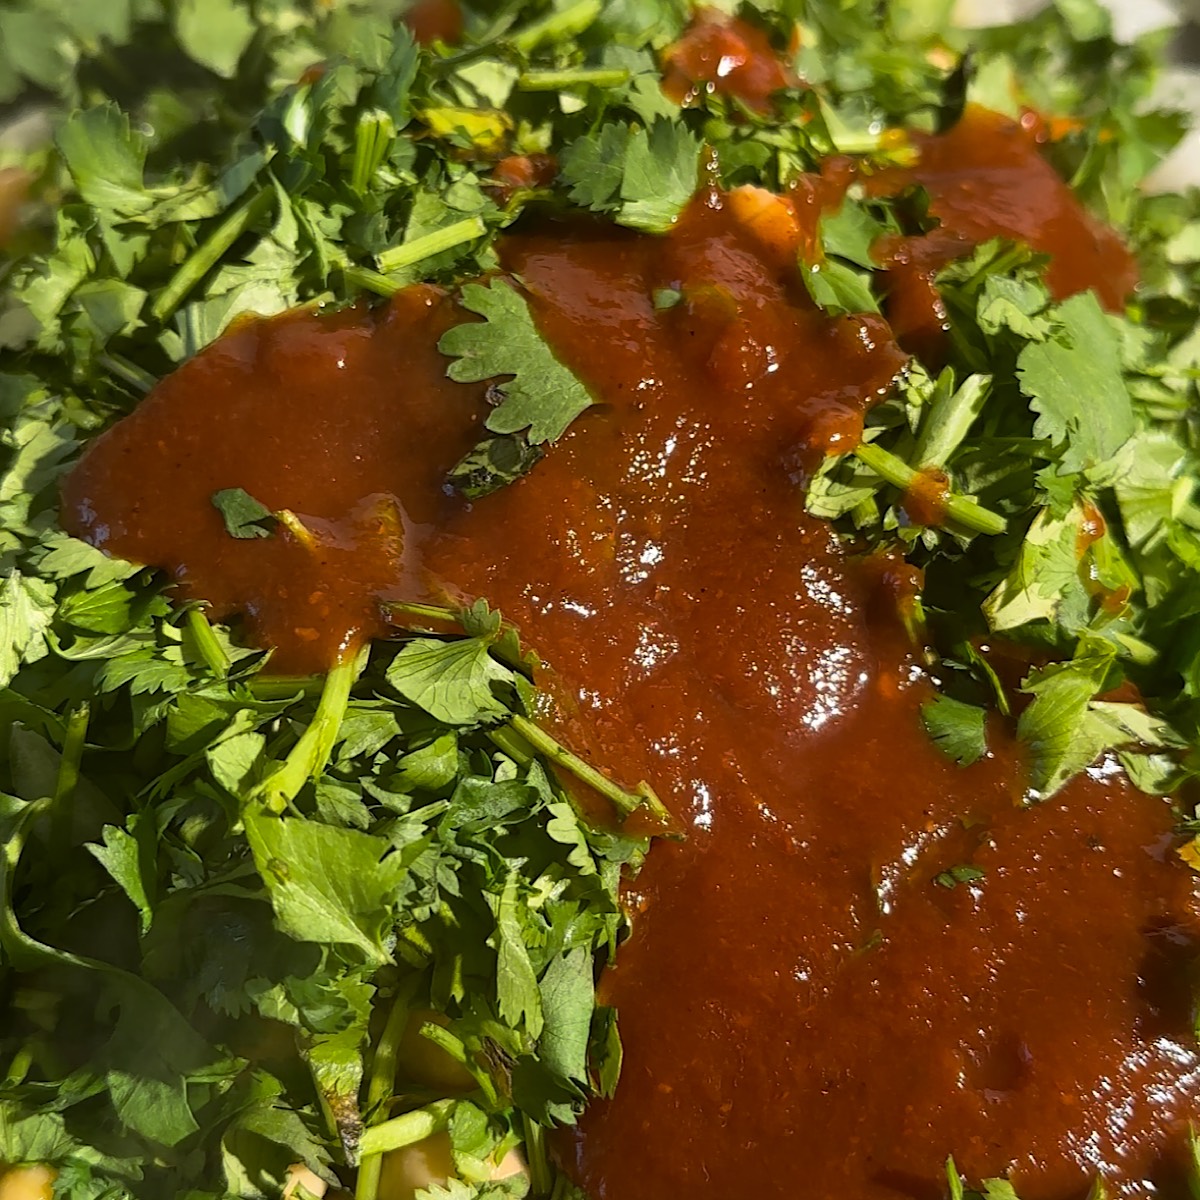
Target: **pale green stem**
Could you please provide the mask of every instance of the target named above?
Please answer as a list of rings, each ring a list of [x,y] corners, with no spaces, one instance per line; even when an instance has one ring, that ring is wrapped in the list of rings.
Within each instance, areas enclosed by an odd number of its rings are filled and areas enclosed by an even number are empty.
[[[408,614],[415,617],[427,620],[450,622],[461,627],[459,611],[445,606],[424,604],[415,602],[394,602],[387,605],[388,609],[393,612]]]
[[[85,747],[90,715],[90,706],[84,701],[72,712],[67,722],[51,810],[51,852],[54,860],[60,862],[69,848],[72,822],[72,802],[80,777],[81,762]]]
[[[571,87],[590,86],[605,88],[621,86],[630,79],[630,71],[623,69],[599,68],[581,68],[558,70],[531,70],[520,75],[517,81],[517,89],[524,91],[553,91]]]
[[[310,529],[305,525],[295,513],[288,509],[280,509],[272,514],[279,523],[305,548],[310,551],[316,549],[316,538]]]
[[[346,264],[341,267],[343,277],[347,282],[388,299],[399,291],[402,285],[371,269],[353,264]]]
[[[367,1092],[367,1107],[368,1119],[373,1119],[393,1093],[399,1044],[407,1024],[413,990],[411,985],[400,990],[395,998],[384,1030],[376,1047]],[[377,1200],[383,1157],[380,1153],[364,1154],[360,1161],[355,1191],[355,1200]]]
[[[526,1154],[526,1160],[529,1170],[530,1192],[533,1197],[542,1198],[550,1194],[553,1184],[552,1174],[545,1147],[545,1130],[523,1112],[522,1117]]]
[[[563,746],[531,720],[515,713],[509,720],[510,727],[538,752],[610,801],[624,818],[643,807],[665,826],[673,824],[670,814],[648,783],[641,781],[632,793],[621,788],[596,769]]]
[[[360,1153],[364,1158],[369,1155],[378,1155],[416,1143],[447,1127],[456,1102],[452,1100],[441,1100],[370,1127],[363,1131],[359,1144]]]
[[[355,154],[352,172],[351,187],[359,196],[364,195],[375,172],[386,155],[395,137],[395,125],[390,115],[380,110],[363,113],[359,118],[355,139]]]
[[[104,368],[140,392],[147,393],[156,386],[158,380],[151,374],[122,356],[110,352],[99,356],[97,362]]]
[[[15,1087],[23,1083],[33,1065],[34,1059],[32,1050],[27,1044],[17,1051],[10,1063],[4,1082],[7,1087]]]
[[[509,40],[512,46],[523,54],[528,54],[544,41],[556,41],[568,38],[583,32],[593,23],[603,10],[602,0],[581,0],[565,9],[553,12],[546,17],[531,23],[511,36]]]
[[[203,278],[240,236],[268,211],[276,196],[272,189],[263,189],[229,214],[217,228],[184,262],[153,303],[151,313],[160,324],[171,315],[186,296]]]
[[[220,678],[225,678],[228,674],[230,666],[230,659],[213,632],[211,624],[200,607],[191,607],[187,613],[187,625],[201,658],[211,671]]]
[[[326,676],[320,699],[313,719],[282,765],[256,788],[254,795],[262,800],[271,811],[281,814],[310,779],[319,776],[329,759],[348,705],[352,687],[365,666],[366,656],[365,652],[349,656],[335,665]]]
[[[377,265],[383,273],[392,273],[405,269],[443,252],[483,236],[486,232],[486,226],[481,217],[469,217],[383,251],[377,257]]]
[[[944,504],[947,517],[956,524],[977,533],[995,535],[1005,532],[1008,523],[1002,516],[980,505],[972,498],[951,494],[946,497]],[[856,458],[890,484],[902,490],[907,490],[917,482],[919,473],[894,455],[871,443],[863,443],[853,451]]]

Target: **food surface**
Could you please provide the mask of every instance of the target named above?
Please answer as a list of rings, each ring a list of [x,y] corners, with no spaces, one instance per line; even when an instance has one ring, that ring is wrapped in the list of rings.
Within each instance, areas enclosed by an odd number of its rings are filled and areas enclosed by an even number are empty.
[[[1176,1197],[1197,1186],[1200,1065],[1192,988],[1200,933],[1193,789],[1200,512],[1193,503],[1200,200],[1142,198],[1135,185],[1181,132],[1173,117],[1144,108],[1153,46],[1117,47],[1100,9],[1076,2],[967,44],[933,10],[806,4],[796,13],[575,5],[485,13],[440,0],[412,7],[401,26],[347,9],[294,24],[229,3],[221,39],[182,16],[151,34],[257,96],[265,62],[280,76],[253,122],[213,109],[186,138],[241,137],[233,158],[211,174],[105,105],[60,120],[55,151],[22,162],[2,331],[19,353],[0,383],[12,456],[4,477],[2,765],[0,1165],[56,1194],[164,1200],[353,1193],[357,1200],[645,1200]],[[136,110],[170,129],[162,95]]]
[[[638,933],[603,986],[622,1014],[626,1065],[614,1100],[586,1118],[571,1172],[598,1198],[713,1197],[803,1184],[812,1197],[896,1195],[937,1175],[949,1145],[973,1177],[1009,1173],[1026,1197],[1069,1195],[1101,1170],[1119,1191],[1175,1175],[1168,1153],[1200,1106],[1200,1058],[1190,1044],[1188,1001],[1175,982],[1200,933],[1192,874],[1173,855],[1170,805],[1135,792],[1105,766],[1039,809],[1023,810],[1021,753],[1001,738],[989,763],[958,770],[924,737],[918,708],[931,692],[899,616],[914,587],[901,562],[847,556],[823,523],[796,512],[795,472],[860,435],[864,410],[886,393],[906,360],[880,317],[826,317],[795,282],[793,259],[813,230],[760,195],[710,193],[662,239],[580,225],[507,238],[501,258],[529,292],[544,335],[600,403],[529,478],[472,505],[447,501],[438,484],[474,438],[480,394],[447,381],[434,343],[448,325],[447,299],[423,287],[397,294],[381,319],[358,311],[247,322],[192,361],[93,447],[65,485],[67,528],[127,558],[175,567],[186,593],[253,616],[251,636],[282,648],[287,666],[328,667],[349,639],[378,632],[378,601],[486,595],[535,637],[576,744],[656,783],[690,833],[686,846],[656,850],[633,891]],[[981,242],[1007,177],[1042,171],[1028,151],[1012,166],[1012,130],[973,114],[974,163],[936,198]],[[235,479],[270,508],[295,510],[314,538],[231,539],[209,497]],[[1119,243],[1052,192],[1070,292],[1092,284],[1079,260],[1098,242],[1128,271]],[[876,1086],[883,1062],[907,1081],[902,1092]],[[675,990],[693,998],[665,1022],[662,1001]],[[948,891],[935,880],[964,866],[972,877]],[[654,296],[676,288],[680,302],[656,312]],[[1095,252],[1094,278],[1110,283],[1104,254]],[[174,478],[174,505],[154,507]]]

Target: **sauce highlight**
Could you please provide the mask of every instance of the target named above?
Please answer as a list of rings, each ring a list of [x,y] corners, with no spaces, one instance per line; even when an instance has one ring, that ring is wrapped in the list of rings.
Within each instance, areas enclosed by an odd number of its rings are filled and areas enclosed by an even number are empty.
[[[878,316],[828,318],[813,306],[796,275],[794,252],[812,232],[754,195],[708,193],[661,239],[591,225],[512,233],[501,247],[504,267],[522,277],[542,332],[598,399],[530,476],[472,506],[443,494],[442,474],[476,438],[483,392],[447,382],[435,340],[457,317],[447,299],[429,287],[403,292],[384,313],[297,314],[241,326],[165,381],[137,412],[92,444],[63,494],[67,528],[115,552],[171,568],[181,593],[248,616],[250,637],[277,644],[276,667],[326,666],[350,641],[383,632],[380,599],[487,595],[550,666],[546,681],[573,747],[631,778],[648,777],[690,833],[684,845],[658,845],[628,894],[635,934],[601,984],[604,1001],[619,1005],[626,1060],[618,1093],[556,1142],[567,1169],[598,1200],[734,1200],[746,1195],[813,1200],[935,1200],[948,1153],[971,1178],[1009,1173],[1024,1200],[1074,1200],[1100,1171],[1114,1196],[1176,1195],[1184,1131],[1200,1114],[1200,1070],[1184,977],[1200,946],[1195,879],[1174,855],[1170,804],[1136,791],[1106,762],[1045,804],[1028,809],[1018,748],[996,727],[992,757],[964,771],[943,759],[920,730],[919,704],[933,693],[898,617],[912,574],[848,555],[825,524],[805,515],[798,481],[815,455],[858,440],[864,411],[888,390],[906,355]],[[233,486],[298,513],[341,558],[315,564],[285,538],[235,542],[210,504],[211,491]],[[361,505],[395,497],[391,541],[366,528]],[[1110,283],[1103,256],[1079,260],[1079,287]],[[963,864],[982,874],[949,888],[935,880]],[[961,225],[963,240],[1005,232],[998,226]],[[658,289],[680,292],[678,305],[655,309]],[[1008,186],[1005,166],[979,195]]]

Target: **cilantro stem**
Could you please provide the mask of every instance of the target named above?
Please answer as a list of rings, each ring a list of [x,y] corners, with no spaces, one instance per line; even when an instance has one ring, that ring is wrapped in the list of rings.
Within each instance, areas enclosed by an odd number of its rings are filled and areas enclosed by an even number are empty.
[[[407,986],[401,988],[394,999],[384,1030],[375,1049],[366,1096],[366,1111],[368,1121],[372,1120],[381,1107],[393,1094],[399,1045],[408,1021],[415,981],[411,979]],[[355,1190],[355,1200],[377,1200],[383,1156],[377,1153],[364,1155],[360,1160]]]
[[[527,1161],[530,1178],[530,1193],[535,1197],[544,1197],[550,1194],[553,1184],[552,1174],[545,1147],[545,1136],[544,1129],[530,1118],[526,1112],[521,1113]]]
[[[213,674],[220,678],[227,677],[230,666],[230,659],[216,637],[211,625],[200,606],[194,606],[187,611],[187,625],[200,657]]]
[[[355,134],[355,152],[352,172],[351,187],[360,196],[365,195],[372,178],[387,154],[396,135],[395,123],[387,112],[377,109],[360,114]]]
[[[404,601],[391,603],[386,606],[393,612],[408,614],[421,619],[451,623],[461,629],[461,621],[459,611],[445,606]]]
[[[274,190],[264,188],[228,215],[206,240],[184,261],[152,304],[151,313],[157,321],[164,322],[175,310],[184,298],[203,278],[240,236],[267,212],[275,198]]]
[[[382,1173],[382,1153],[373,1153],[360,1158],[355,1187],[354,1200],[377,1200]]]
[[[316,538],[312,532],[300,519],[295,513],[288,509],[280,509],[272,514],[279,523],[307,550],[311,552],[317,548]]]
[[[67,721],[54,793],[51,803],[51,849],[53,860],[60,860],[69,848],[73,797],[80,778],[80,771],[90,717],[90,705],[84,701],[74,709]]]
[[[483,219],[476,216],[461,220],[383,251],[377,257],[377,265],[384,274],[399,271],[417,264],[428,258],[483,236],[487,230]]]
[[[394,1000],[384,1030],[376,1047],[367,1093],[368,1111],[389,1098],[394,1087],[398,1049],[409,1015],[412,988],[401,989]]]
[[[326,676],[316,711],[312,720],[281,766],[257,787],[252,795],[262,800],[271,811],[281,814],[309,780],[319,775],[328,761],[349,702],[352,687],[364,668],[367,654],[363,651],[346,657],[333,666]]]
[[[648,783],[642,780],[632,792],[622,789],[600,772],[563,746],[531,720],[515,713],[508,722],[510,728],[538,752],[610,801],[624,819],[643,806],[664,826],[672,825],[671,815]]]
[[[143,394],[150,392],[157,384],[158,380],[151,374],[122,356],[109,352],[98,357],[97,363]]]
[[[519,75],[516,87],[523,91],[555,91],[563,88],[588,85],[604,88],[621,86],[629,80],[630,72],[625,69],[603,68],[579,68],[558,70],[531,70]]]
[[[603,0],[580,0],[564,9],[552,12],[544,18],[533,22],[509,37],[510,44],[521,53],[528,54],[543,42],[567,40],[585,31],[603,11]]]
[[[452,1100],[441,1100],[363,1130],[359,1145],[361,1156],[378,1155],[416,1143],[447,1127],[456,1102]]]
[[[272,700],[289,699],[294,697],[319,695],[323,689],[324,677],[319,675],[309,676],[280,676],[258,675],[251,680],[249,685],[255,699],[268,701]]]
[[[399,291],[402,285],[371,269],[353,264],[344,264],[341,269],[343,277],[347,282],[383,297],[389,298]]]
[[[3,1082],[6,1087],[15,1087],[23,1083],[34,1063],[34,1053],[27,1043],[15,1053],[11,1061]]]
[[[951,493],[945,500],[946,516],[956,524],[977,533],[995,535],[1005,532],[1008,523],[1002,516],[980,505],[972,498]],[[919,479],[919,473],[896,456],[871,443],[862,443],[853,452],[856,458],[890,484],[902,490],[907,490]]]
[[[942,397],[934,403],[921,425],[912,456],[916,470],[941,469],[961,444],[991,395],[993,378],[989,375],[973,374],[951,395]]]
[[[488,738],[506,755],[511,758],[519,765],[525,766],[536,757],[533,748],[510,727],[506,725],[486,731]]]

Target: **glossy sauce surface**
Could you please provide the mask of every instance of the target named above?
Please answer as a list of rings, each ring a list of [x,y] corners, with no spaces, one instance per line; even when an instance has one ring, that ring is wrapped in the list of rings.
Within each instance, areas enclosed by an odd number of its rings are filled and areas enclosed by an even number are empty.
[[[576,1176],[598,1200],[733,1199],[747,1195],[825,1200],[940,1197],[947,1153],[975,1178],[1010,1171],[1027,1200],[1081,1196],[1096,1168],[1107,1170],[1118,1194],[1149,1195],[1144,1179],[1173,1171],[1160,1157],[1197,1111],[1200,1077],[1181,980],[1199,934],[1192,877],[1172,855],[1172,811],[1103,769],[1041,808],[1022,809],[1023,774],[1012,744],[996,729],[992,761],[962,772],[942,759],[920,732],[918,705],[930,692],[899,631],[885,570],[845,558],[822,524],[803,517],[791,472],[812,400],[825,409],[871,395],[893,368],[895,349],[876,335],[874,350],[850,351],[843,327],[814,316],[745,234],[689,225],[663,244],[612,237],[567,246],[555,236],[512,239],[506,259],[535,295],[544,330],[607,404],[587,414],[534,476],[460,517],[431,555],[435,571],[485,593],[536,637],[597,756],[653,778],[691,830],[685,846],[658,846],[634,889],[636,932],[602,991],[619,1008],[627,1061],[615,1101],[595,1107],[562,1149]],[[742,352],[649,307],[650,292],[670,280],[723,286],[753,319]],[[960,863],[986,872],[978,883],[946,889],[934,877]],[[753,368],[780,355],[778,372]]]
[[[64,487],[64,522],[72,532],[132,560],[164,567],[174,575],[180,597],[207,600],[216,618],[242,614],[250,642],[275,648],[272,670],[299,673],[323,671],[348,648],[387,631],[379,602],[410,597],[417,585],[421,545],[446,502],[442,484],[446,468],[471,446],[483,391],[448,382],[435,341],[459,317],[448,299],[433,288],[417,287],[398,295],[390,306],[372,313],[356,309],[321,315],[302,309],[271,321],[252,320],[236,327],[161,383],[134,413],[93,442]],[[312,535],[309,541],[278,526],[269,538],[233,539],[211,500],[215,492],[239,487],[271,510],[289,509]]]
[[[1024,1200],[1075,1200],[1102,1169],[1117,1196],[1179,1195],[1175,1162],[1188,1120],[1200,1116],[1200,1076],[1184,979],[1200,934],[1193,877],[1173,855],[1172,810],[1103,766],[1039,808],[1025,809],[1022,765],[1002,729],[993,730],[993,757],[963,772],[939,756],[920,729],[918,707],[931,691],[896,620],[900,574],[887,562],[852,559],[803,508],[800,481],[814,454],[856,440],[865,408],[886,391],[905,358],[879,317],[827,318],[813,308],[796,276],[794,252],[805,230],[761,218],[763,197],[703,195],[673,234],[660,239],[574,226],[509,237],[503,261],[526,282],[542,331],[598,399],[527,479],[470,507],[445,498],[439,480],[475,435],[480,395],[447,383],[433,343],[454,314],[427,288],[404,294],[386,315],[293,316],[245,326],[202,354],[92,448],[66,489],[67,525],[115,551],[172,567],[185,593],[251,612],[253,636],[279,641],[281,660],[301,667],[380,627],[379,598],[486,594],[541,653],[572,744],[628,779],[650,778],[690,832],[685,845],[658,845],[629,895],[636,932],[601,989],[619,1007],[627,1057],[618,1094],[557,1145],[572,1173],[600,1200],[793,1200],[934,1200],[948,1153],[974,1178],[1010,1171]],[[299,514],[348,553],[325,574],[284,538],[234,542],[210,504],[211,491],[232,485]],[[398,499],[404,543],[360,530],[360,505],[390,494]],[[290,582],[313,571],[339,603],[313,644],[298,634],[321,614]],[[936,877],[966,863],[984,874],[950,889]],[[679,304],[655,309],[659,289],[680,292]]]

